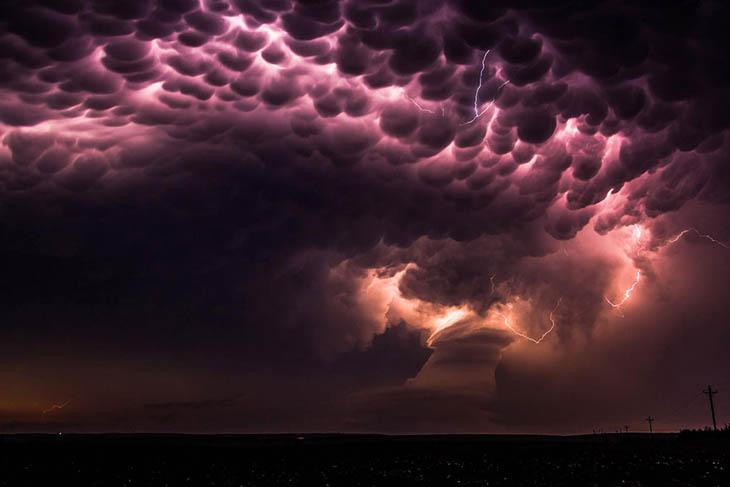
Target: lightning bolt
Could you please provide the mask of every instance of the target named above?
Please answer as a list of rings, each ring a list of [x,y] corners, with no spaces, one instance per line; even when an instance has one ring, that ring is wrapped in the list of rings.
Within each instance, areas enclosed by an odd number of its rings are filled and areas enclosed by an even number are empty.
[[[641,273],[640,271],[637,271],[635,280],[633,284],[629,288],[625,290],[623,299],[617,303],[614,303],[604,296],[604,298],[608,304],[615,308],[619,308],[629,299],[631,294],[639,282],[640,281]]]
[[[635,242],[637,242],[641,239],[642,231],[641,227],[638,225],[634,225],[633,228],[632,232],[632,236]]]
[[[486,50],[482,59],[478,86],[475,92],[474,99],[474,117],[470,120],[461,124],[462,125],[466,125],[471,123],[478,119],[482,115],[494,104],[495,100],[492,100],[484,109],[480,111],[478,105],[478,99],[479,93],[482,87],[483,81],[482,79],[485,68],[485,63],[487,55],[489,54],[491,50]],[[507,80],[500,85],[497,89],[497,93],[506,85],[511,81]]]
[[[501,312],[497,312],[503,319],[505,326],[510,329],[513,333],[534,343],[537,344],[541,343],[545,338],[545,337],[553,331],[556,325],[554,317],[554,314],[561,302],[562,298],[559,298],[554,308],[550,313],[549,318],[551,322],[551,327],[546,331],[537,339],[534,338],[522,333],[517,330],[509,323],[509,319]]]
[[[58,409],[62,409],[66,406],[72,401],[69,400],[62,404],[54,404],[52,405],[48,408],[42,411],[42,414],[46,414]]]
[[[708,240],[726,249],[730,248],[728,245],[716,239],[710,235],[701,233],[695,227],[690,227],[683,230],[666,242],[669,243],[675,243],[688,233],[693,232],[700,237]],[[630,298],[631,294],[639,283],[641,276],[641,272],[637,270],[635,280],[631,286],[624,291],[623,297],[620,301],[615,303],[604,296],[605,301],[614,308],[619,308]],[[642,234],[642,230],[640,226],[634,225],[632,236],[634,241],[637,242],[641,239]]]
[[[490,51],[491,50],[486,50],[482,59],[478,86],[475,93],[474,100],[474,109],[475,117],[474,119],[478,118],[479,114],[478,103],[478,98],[479,92],[482,86],[482,81],[483,75],[485,68],[485,64],[486,58]]]
[[[701,237],[709,240],[714,243],[727,249],[730,248],[726,244],[722,242],[717,240],[711,236],[700,232],[696,229],[692,227],[683,230],[674,237],[666,242],[671,243],[675,243],[680,239],[686,234],[690,232],[694,232],[696,234]]]
[[[415,105],[420,111],[429,113],[433,114],[437,113],[432,110],[422,107],[416,100],[411,97],[407,95],[404,96]]]
[[[422,106],[413,98],[407,95],[404,95],[407,99],[413,103],[420,111],[425,112],[432,114],[436,114],[436,112],[430,109],[426,108]],[[441,116],[445,118],[445,110],[442,104],[440,108],[441,110]]]
[[[492,275],[490,278],[491,288],[491,294],[494,294],[495,290],[495,283],[494,278],[495,280],[496,275]]]

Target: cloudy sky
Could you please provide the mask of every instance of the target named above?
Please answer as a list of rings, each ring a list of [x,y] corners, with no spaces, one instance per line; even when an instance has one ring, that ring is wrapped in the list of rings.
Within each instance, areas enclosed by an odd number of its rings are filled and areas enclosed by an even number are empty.
[[[626,425],[640,431],[651,414],[658,430],[704,426],[711,420],[702,388],[716,385],[718,421],[730,423],[730,211],[730,88],[728,9],[723,2],[656,2],[377,0],[9,0],[0,17],[0,431],[81,431],[285,432],[299,431],[580,433]]]

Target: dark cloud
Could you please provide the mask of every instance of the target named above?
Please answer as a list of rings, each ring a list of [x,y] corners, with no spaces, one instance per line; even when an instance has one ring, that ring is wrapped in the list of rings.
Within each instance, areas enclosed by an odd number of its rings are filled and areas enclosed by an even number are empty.
[[[711,240],[728,241],[730,72],[726,66],[728,8],[707,1],[657,7],[639,2],[530,2],[240,0],[229,2],[170,1],[12,1],[0,13],[0,255],[3,263],[2,349],[9,357],[28,350],[28,364],[57,347],[56,361],[98,350],[127,365],[130,356],[166,378],[163,361],[174,363],[182,375],[167,390],[140,379],[148,371],[131,368],[123,378],[147,388],[142,401],[127,387],[121,397],[104,395],[98,378],[72,371],[66,387],[75,393],[74,407],[95,407],[94,425],[128,425],[135,418],[174,429],[198,423],[225,430],[225,421],[239,429],[364,429],[441,431],[516,427],[516,412],[530,404],[546,403],[526,429],[541,430],[592,404],[587,384],[606,377],[605,409],[593,407],[597,418],[619,394],[639,394],[640,382],[622,385],[607,369],[621,357],[611,347],[638,349],[655,332],[687,364],[706,343],[697,337],[685,351],[679,346],[681,290],[692,295],[682,313],[699,313],[702,335],[723,338],[723,305],[702,298],[723,281],[717,276],[689,291],[665,270],[676,256],[678,276],[693,276],[690,254],[722,276],[727,258]],[[605,300],[621,294],[638,270],[643,277],[641,302],[672,324],[663,333],[650,314],[626,308],[626,321],[636,325],[636,344],[606,335],[607,323],[622,318]],[[677,368],[664,360],[658,344],[638,366],[641,380],[658,381],[657,394],[668,389]],[[15,391],[47,402],[49,389],[41,383],[22,386],[27,377],[48,374],[31,366],[7,376]],[[149,403],[168,404],[175,414],[145,417]],[[527,340],[541,335],[554,319],[556,329],[539,346]],[[574,404],[558,391],[574,378]],[[286,405],[298,394],[303,408],[295,415]],[[15,399],[0,409],[28,413]],[[262,392],[217,404],[254,387]],[[666,313],[653,303],[675,297]],[[22,424],[36,425],[34,417],[22,416]],[[68,424],[81,424],[71,409]],[[683,229],[695,230],[672,242]]]

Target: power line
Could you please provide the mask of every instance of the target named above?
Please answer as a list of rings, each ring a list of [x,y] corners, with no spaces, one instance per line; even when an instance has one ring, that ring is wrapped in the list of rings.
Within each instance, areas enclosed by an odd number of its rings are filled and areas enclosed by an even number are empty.
[[[645,419],[649,424],[650,434],[653,434],[652,422],[656,420],[650,415]]]
[[[705,394],[708,394],[713,424],[713,428],[716,432],[717,430],[715,412],[713,398],[713,394],[717,394],[719,390],[713,390],[710,384],[706,390],[701,391]]]

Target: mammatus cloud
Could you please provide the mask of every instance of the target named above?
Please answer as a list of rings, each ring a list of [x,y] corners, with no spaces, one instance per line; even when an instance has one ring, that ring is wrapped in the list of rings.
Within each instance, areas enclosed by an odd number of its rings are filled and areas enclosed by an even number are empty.
[[[121,356],[168,354],[181,370],[211,368],[280,399],[286,393],[264,387],[245,371],[253,369],[283,384],[319,380],[301,411],[338,418],[316,427],[392,428],[393,422],[376,420],[383,410],[424,408],[413,428],[427,430],[469,429],[441,406],[447,395],[471,411],[467,417],[481,428],[512,420],[514,405],[534,402],[516,393],[515,382],[555,384],[513,364],[520,359],[567,381],[585,373],[564,361],[590,360],[576,351],[587,342],[600,350],[590,371],[601,377],[611,340],[598,340],[610,321],[635,321],[633,301],[650,307],[679,288],[664,272],[671,252],[691,252],[689,245],[714,258],[722,276],[730,234],[724,214],[730,193],[730,173],[727,168],[730,89],[724,7],[712,3],[645,8],[634,2],[589,2],[584,5],[523,2],[396,1],[174,0],[117,2],[39,1],[11,2],[0,18],[0,209],[9,321],[15,334],[8,350],[20,350],[23,336],[57,338],[62,328],[73,350],[97,346]],[[232,378],[206,386],[198,379],[173,394],[124,400],[125,408],[148,403],[185,404],[241,394]],[[411,357],[388,374],[389,352]],[[345,387],[333,364],[339,364],[360,387]],[[657,327],[647,315],[635,328]],[[41,385],[28,392],[48,400]],[[287,419],[271,428],[298,427]],[[19,385],[25,373],[17,370],[11,381]],[[119,401],[111,392],[98,403]],[[331,399],[318,409],[316,397]],[[407,419],[395,429],[409,430]]]

